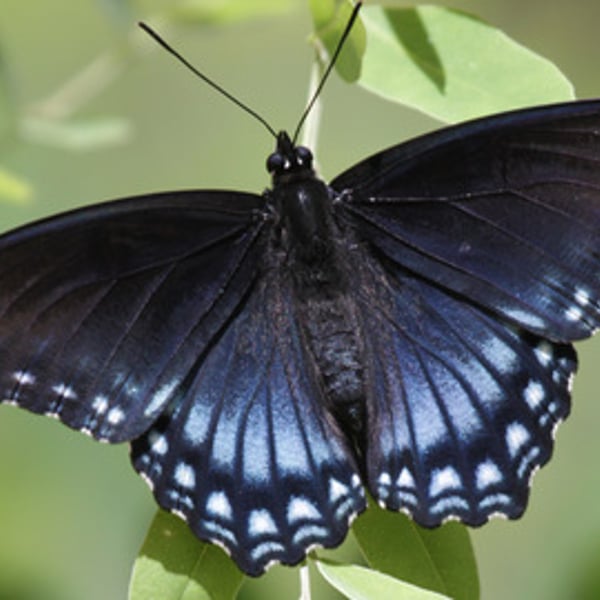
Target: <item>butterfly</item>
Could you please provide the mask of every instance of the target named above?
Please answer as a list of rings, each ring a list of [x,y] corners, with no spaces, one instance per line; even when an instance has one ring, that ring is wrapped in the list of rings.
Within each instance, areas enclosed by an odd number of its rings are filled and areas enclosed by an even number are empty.
[[[493,116],[437,131],[372,155],[326,184],[314,172],[311,152],[284,132],[277,133],[275,152],[266,160],[273,186],[261,195],[236,191],[181,191],[151,194],[87,207],[19,228],[0,237],[0,397],[3,402],[56,418],[73,428],[110,443],[131,442],[131,464],[150,486],[159,505],[182,517],[199,538],[223,546],[243,572],[256,577],[273,563],[296,564],[315,546],[334,547],[343,541],[352,520],[366,507],[365,488],[383,508],[408,513],[418,524],[432,528],[452,518],[477,527],[497,513],[515,519],[525,511],[532,473],[551,458],[555,429],[570,411],[570,386],[578,364],[572,342],[590,337],[600,322],[600,100],[537,107]]]

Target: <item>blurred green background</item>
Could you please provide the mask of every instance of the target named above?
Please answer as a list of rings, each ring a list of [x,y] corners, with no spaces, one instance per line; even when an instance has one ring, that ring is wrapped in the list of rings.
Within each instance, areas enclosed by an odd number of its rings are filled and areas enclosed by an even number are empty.
[[[29,201],[0,201],[0,231],[38,217],[100,200],[160,190],[195,187],[260,191],[269,183],[263,163],[274,142],[259,125],[192,77],[132,26],[136,20],[151,18],[177,2],[139,1],[129,6],[118,0],[2,0],[0,11],[0,67],[7,72],[18,109],[30,117],[50,108],[54,92],[66,93],[67,105],[80,101],[81,85],[70,95],[64,84],[93,63],[97,70],[82,90],[91,91],[91,81],[101,85],[73,116],[84,120],[108,117],[123,120],[110,125],[124,139],[118,144],[71,151],[48,143],[51,136],[30,124],[19,140],[13,138],[0,146],[0,165],[29,182],[33,192]],[[156,507],[149,491],[129,466],[128,448],[103,446],[52,421],[4,406],[0,408],[0,600],[125,600],[130,569]],[[573,415],[559,431],[555,459],[536,476],[529,510],[519,522],[496,521],[473,533],[485,599],[538,599],[551,600],[600,598],[600,435],[599,373],[600,341],[580,343],[581,372],[575,382]],[[281,1],[277,15],[242,22],[164,27],[170,40],[192,61],[265,116],[277,128],[293,129],[304,104],[313,51],[305,43],[312,24],[303,0]],[[600,76],[598,72],[600,3],[592,1],[522,0],[483,0],[446,3],[476,12],[524,44],[555,62],[574,83],[579,97],[600,96]],[[438,126],[428,118],[379,99],[333,78],[326,88],[318,158],[326,179],[370,153]],[[261,586],[267,584],[274,598],[297,597],[297,572],[276,566],[262,583],[254,581],[245,586],[242,598],[269,598]],[[110,83],[102,83],[107,53],[118,59],[107,66],[123,68]],[[146,52],[131,57],[124,49],[128,35]],[[338,598],[319,588],[314,598]]]

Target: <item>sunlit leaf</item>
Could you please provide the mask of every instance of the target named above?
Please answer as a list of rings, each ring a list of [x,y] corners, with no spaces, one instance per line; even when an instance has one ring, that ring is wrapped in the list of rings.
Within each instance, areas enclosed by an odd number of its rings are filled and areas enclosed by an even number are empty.
[[[573,99],[573,87],[555,65],[511,39],[501,31],[472,15],[445,7],[420,5],[408,8],[387,8],[379,6],[364,6],[361,13],[367,32],[367,51],[363,59],[359,83],[367,89],[388,99],[408,105],[443,121],[453,122],[523,106]]]
[[[421,588],[381,573],[361,566],[340,564],[322,560],[316,560],[316,565],[320,572],[331,585],[351,600],[379,600],[383,599],[406,600],[450,600],[449,597]]]
[[[310,0],[310,7],[313,19],[315,34],[331,57],[349,20],[354,4],[348,0]],[[336,63],[335,67],[340,77],[349,82],[356,81],[360,76],[362,59],[366,45],[366,32],[359,15],[344,45],[343,50]]]
[[[476,563],[468,532],[464,526],[452,521],[432,531],[418,526],[406,516],[379,508],[375,503],[371,502],[368,510],[356,520],[352,530],[370,566],[399,579],[446,594],[457,600],[476,600],[479,596],[479,586]]]
[[[170,600],[234,600],[245,577],[226,554],[217,546],[200,542],[182,520],[164,511],[158,511],[135,563],[130,584],[129,600],[147,600],[151,599]]]

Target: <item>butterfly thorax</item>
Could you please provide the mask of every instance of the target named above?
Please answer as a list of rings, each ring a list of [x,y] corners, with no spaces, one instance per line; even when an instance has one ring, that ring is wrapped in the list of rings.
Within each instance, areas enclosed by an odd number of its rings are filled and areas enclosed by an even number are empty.
[[[286,134],[280,134],[276,151],[266,163],[273,176],[273,188],[268,195],[278,219],[278,230],[275,243],[283,262],[281,268],[293,285],[299,322],[321,382],[324,395],[331,409],[350,436],[354,437],[362,430],[364,413],[363,356],[359,322],[355,305],[351,295],[350,275],[345,268],[343,238],[333,217],[331,189],[315,175],[312,165],[312,156],[307,148],[293,146]]]

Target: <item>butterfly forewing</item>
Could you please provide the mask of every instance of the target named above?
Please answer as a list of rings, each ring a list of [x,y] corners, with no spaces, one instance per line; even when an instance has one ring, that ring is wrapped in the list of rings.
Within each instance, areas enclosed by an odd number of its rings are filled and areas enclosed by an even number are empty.
[[[0,240],[0,364],[0,398],[33,411],[56,416],[71,427],[85,431],[98,438],[111,441],[129,440],[143,433],[158,416],[174,390],[246,293],[257,273],[261,221],[254,216],[265,202],[258,196],[233,193],[192,192],[141,197],[82,210],[7,234]]]
[[[135,468],[150,482],[157,500],[162,506],[183,516],[199,537],[223,545],[245,572],[257,576],[272,562],[294,564],[302,560],[311,546],[337,546],[346,535],[350,520],[365,507],[364,494],[353,455],[346,439],[328,411],[311,357],[307,354],[296,319],[292,289],[278,271],[272,271],[260,281],[243,307],[231,320],[220,338],[213,345],[199,368],[175,395],[176,399],[148,433],[133,444],[132,458]]]
[[[488,118],[437,132],[374,155],[334,180],[331,187],[344,195],[352,224],[369,243],[397,263],[531,331],[561,342],[587,337],[599,326],[600,270],[600,101],[590,101],[527,110]]]

